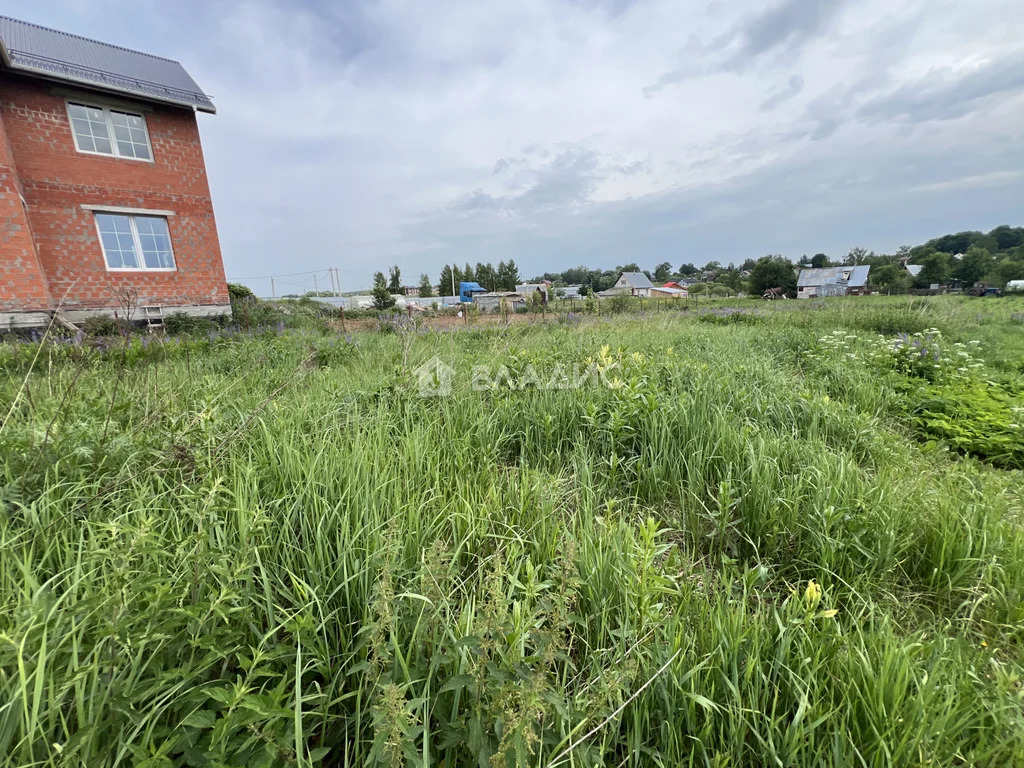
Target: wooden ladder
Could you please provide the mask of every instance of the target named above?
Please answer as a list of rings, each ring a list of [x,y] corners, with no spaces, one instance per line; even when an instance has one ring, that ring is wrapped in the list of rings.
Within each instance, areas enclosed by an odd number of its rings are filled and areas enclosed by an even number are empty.
[[[142,306],[143,316],[149,330],[155,330],[163,327],[164,323],[163,312],[161,306]]]

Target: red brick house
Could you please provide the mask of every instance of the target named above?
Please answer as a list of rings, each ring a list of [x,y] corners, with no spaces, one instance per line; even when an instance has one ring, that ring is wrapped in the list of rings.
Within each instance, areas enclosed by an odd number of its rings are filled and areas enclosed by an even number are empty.
[[[0,329],[47,324],[56,310],[60,318],[75,323],[90,315],[132,312],[132,319],[158,318],[175,310],[206,316],[229,312],[230,304],[197,123],[197,112],[215,113],[214,105],[179,63],[0,16]]]

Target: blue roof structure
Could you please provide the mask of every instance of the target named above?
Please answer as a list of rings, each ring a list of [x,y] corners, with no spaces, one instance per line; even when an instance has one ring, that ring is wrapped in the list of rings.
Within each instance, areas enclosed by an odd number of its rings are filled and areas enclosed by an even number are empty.
[[[113,93],[125,94],[146,100],[172,104],[210,113],[217,112],[212,100],[206,95],[178,62],[36,25],[0,15],[0,64],[9,71],[86,86]]]

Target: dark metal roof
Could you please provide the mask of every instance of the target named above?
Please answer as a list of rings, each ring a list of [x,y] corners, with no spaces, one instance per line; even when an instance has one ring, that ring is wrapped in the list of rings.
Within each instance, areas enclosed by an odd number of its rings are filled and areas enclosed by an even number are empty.
[[[12,71],[73,83],[86,85],[106,91],[127,94],[146,100],[185,106],[212,113],[216,111],[212,102],[178,62],[28,23],[0,15],[0,59]]]

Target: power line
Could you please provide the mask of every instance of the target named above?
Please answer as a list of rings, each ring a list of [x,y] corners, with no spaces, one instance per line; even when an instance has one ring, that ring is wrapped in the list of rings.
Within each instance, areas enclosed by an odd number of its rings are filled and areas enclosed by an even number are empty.
[[[333,269],[340,271],[367,277],[373,277],[374,275],[370,273],[365,273],[338,267],[329,267],[314,270],[310,270],[294,273],[286,273],[258,276],[238,277],[234,276],[227,278],[230,280],[245,280],[268,279],[283,277],[290,277],[325,273],[329,273]]]

